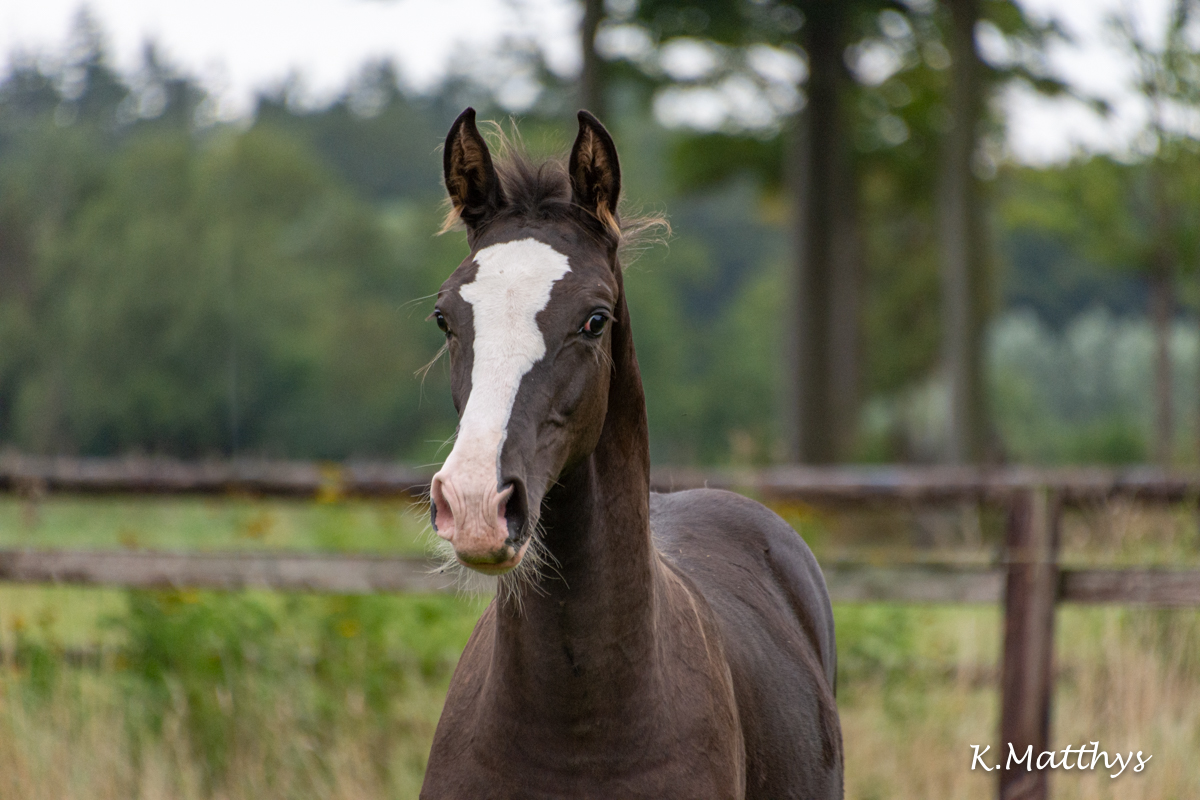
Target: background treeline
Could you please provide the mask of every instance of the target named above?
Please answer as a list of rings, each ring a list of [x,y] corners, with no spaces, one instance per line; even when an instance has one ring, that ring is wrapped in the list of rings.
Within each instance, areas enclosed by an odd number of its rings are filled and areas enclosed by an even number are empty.
[[[120,76],[107,64],[100,25],[82,14],[59,60],[14,59],[0,87],[0,445],[29,452],[107,455],[135,451],[183,456],[372,457],[431,463],[455,426],[442,364],[416,378],[440,345],[428,298],[467,251],[461,233],[435,237],[441,216],[440,143],[451,120],[469,102],[494,119],[506,119],[512,87],[457,74],[426,93],[411,92],[388,64],[368,64],[334,103],[306,108],[287,84],[261,95],[252,120],[219,122],[212,98],[150,45],[137,74]],[[649,398],[654,458],[659,461],[763,463],[795,456],[793,311],[797,203],[792,181],[803,72],[817,67],[802,45],[721,16],[725,4],[609,4],[591,17],[593,98],[620,145],[627,197],[670,215],[674,237],[641,253],[628,272],[635,333]],[[1003,159],[1004,121],[983,108],[970,181],[983,199],[979,316],[989,458],[1049,461],[1192,459],[1199,345],[1189,317],[1200,205],[1200,159],[1190,140],[1165,132],[1130,157],[1086,156],[1047,169],[1013,165]],[[852,460],[938,460],[946,455],[952,389],[945,365],[940,194],[952,85],[952,17],[939,5],[849,4],[840,109],[852,199],[837,205],[848,284],[831,301],[844,410],[835,457]],[[569,144],[579,87],[555,76],[532,50],[509,54],[534,90],[522,104],[521,133],[535,152],[561,152]],[[993,2],[984,21],[1019,54],[1036,53],[1054,33]],[[986,66],[982,96],[1020,79],[1050,93],[1064,90],[1024,55]],[[692,92],[713,108],[741,106],[699,132],[659,124]],[[796,4],[762,3],[777,33],[816,25]]]

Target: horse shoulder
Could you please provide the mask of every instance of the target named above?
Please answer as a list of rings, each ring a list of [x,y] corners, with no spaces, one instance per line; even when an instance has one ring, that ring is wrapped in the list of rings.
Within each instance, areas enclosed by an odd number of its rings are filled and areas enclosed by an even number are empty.
[[[654,542],[662,556],[690,581],[717,618],[732,675],[746,751],[747,797],[840,797],[841,736],[833,694],[836,660],[832,613],[825,583],[817,562],[801,537],[781,518],[762,505],[734,493],[717,490],[694,490],[651,497],[651,523]]]
[[[807,544],[786,521],[762,504],[738,494],[722,490],[702,489],[651,496],[651,522],[654,542],[660,553],[695,581],[720,616],[726,603],[737,598],[744,602],[765,601],[764,612],[787,611],[802,624],[807,637],[822,656],[822,666],[832,686],[836,664],[832,616],[823,573]],[[755,596],[762,590],[771,596]]]

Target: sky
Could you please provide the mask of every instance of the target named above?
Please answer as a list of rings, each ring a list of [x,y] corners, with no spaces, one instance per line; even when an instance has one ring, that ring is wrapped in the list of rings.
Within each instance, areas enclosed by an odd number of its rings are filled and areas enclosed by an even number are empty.
[[[1106,151],[1125,151],[1133,146],[1139,132],[1144,130],[1147,118],[1146,107],[1128,88],[1132,80],[1132,66],[1113,41],[1105,20],[1113,13],[1131,11],[1140,32],[1153,42],[1165,31],[1170,0],[1018,0],[1035,19],[1055,18],[1074,40],[1071,44],[1060,44],[1052,48],[1050,62],[1055,72],[1079,92],[1107,100],[1114,110],[1107,118],[1102,118],[1080,102],[1046,99],[1029,90],[1016,89],[1003,98],[1012,119],[1009,130],[1009,146],[1019,159],[1033,164],[1061,160],[1079,148]]]
[[[174,65],[198,77],[219,99],[219,116],[230,119],[249,113],[256,91],[280,85],[290,77],[305,101],[316,105],[335,96],[368,59],[390,58],[400,67],[403,81],[415,89],[428,88],[449,71],[465,67],[489,79],[517,105],[528,91],[528,77],[496,75],[497,56],[505,39],[537,42],[555,73],[569,75],[578,71],[580,60],[576,29],[582,12],[576,0],[91,0],[86,4],[106,32],[115,67],[127,73],[137,69],[145,41],[157,41]],[[1012,156],[1029,164],[1063,160],[1079,149],[1118,151],[1130,149],[1145,121],[1144,108],[1128,90],[1130,67],[1105,31],[1104,18],[1120,8],[1131,8],[1146,32],[1162,31],[1169,0],[1018,0],[1035,18],[1057,18],[1075,41],[1053,47],[1050,63],[1076,89],[1108,100],[1116,111],[1104,119],[1074,100],[1044,100],[1028,90],[1012,89],[1001,98],[1010,118],[1008,147]],[[71,22],[82,6],[80,0],[0,0],[0,56],[5,64],[15,52],[42,59],[62,53]]]

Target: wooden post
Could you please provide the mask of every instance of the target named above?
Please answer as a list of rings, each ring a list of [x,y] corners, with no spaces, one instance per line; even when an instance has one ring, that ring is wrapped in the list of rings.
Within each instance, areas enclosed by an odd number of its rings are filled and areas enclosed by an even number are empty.
[[[1048,795],[1048,771],[1038,769],[1037,756],[1048,748],[1053,677],[1054,620],[1058,586],[1057,551],[1061,497],[1040,486],[1015,492],[1010,502],[1006,548],[1007,568],[1001,702],[999,796],[1002,800],[1045,800]],[[1009,765],[1010,745],[1016,756]],[[1025,759],[1019,766],[1015,759]]]

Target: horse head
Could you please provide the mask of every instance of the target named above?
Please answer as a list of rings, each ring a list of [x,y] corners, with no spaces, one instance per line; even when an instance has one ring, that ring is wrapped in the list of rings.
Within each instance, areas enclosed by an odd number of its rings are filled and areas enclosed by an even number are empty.
[[[617,249],[621,239],[616,207],[620,189],[619,165],[611,136],[590,113],[579,111],[579,131],[566,164],[532,164],[517,155],[496,163],[476,125],[474,109],[467,108],[452,125],[444,149],[444,178],[454,215],[465,224],[470,253],[442,285],[432,317],[447,337],[453,400],[460,419],[453,449],[431,482],[432,520],[436,533],[451,544],[460,563],[491,576],[509,572],[521,563],[537,530],[541,502],[555,481],[593,453],[601,436],[608,405],[614,327],[622,324],[623,296]]]

